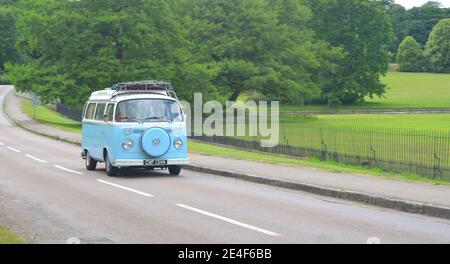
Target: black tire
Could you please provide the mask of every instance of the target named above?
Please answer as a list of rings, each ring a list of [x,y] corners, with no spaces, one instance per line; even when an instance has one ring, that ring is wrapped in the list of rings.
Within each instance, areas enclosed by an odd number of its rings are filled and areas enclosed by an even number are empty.
[[[89,171],[94,171],[96,169],[98,161],[92,158],[89,152],[87,150],[86,155],[86,169]]]
[[[181,170],[181,166],[171,165],[173,166],[169,166],[169,169],[168,167],[170,175],[174,176],[178,176],[180,174]]]
[[[113,166],[110,161],[107,153],[105,153],[105,158],[104,156],[105,162],[106,171],[107,175],[112,177],[117,175],[118,169],[118,168]]]

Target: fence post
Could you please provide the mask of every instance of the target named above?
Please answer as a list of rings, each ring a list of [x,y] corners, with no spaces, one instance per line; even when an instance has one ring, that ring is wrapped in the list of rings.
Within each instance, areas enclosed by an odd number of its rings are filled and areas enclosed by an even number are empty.
[[[434,157],[433,172],[433,179],[434,179],[441,176],[440,162],[440,158],[438,157],[437,153],[434,153]]]
[[[441,160],[437,152],[438,150],[437,143],[439,138],[437,135],[437,133],[433,133],[433,146],[434,150],[433,169],[433,179],[440,177],[441,174],[440,163]]]
[[[326,161],[327,159],[327,145],[325,143],[323,135],[323,128],[321,128],[320,131],[321,147],[322,147],[321,156],[321,160]]]

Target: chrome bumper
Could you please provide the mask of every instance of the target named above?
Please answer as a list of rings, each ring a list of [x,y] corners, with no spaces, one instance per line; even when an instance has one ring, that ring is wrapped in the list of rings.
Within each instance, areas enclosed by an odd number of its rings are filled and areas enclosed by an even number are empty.
[[[112,165],[119,167],[132,167],[130,166],[136,167],[140,167],[145,166],[144,163],[145,160],[143,159],[138,159],[134,160],[128,159],[126,160],[116,160],[114,164]],[[189,164],[189,159],[187,158],[184,158],[180,159],[168,159],[168,164],[166,165],[184,165]],[[160,166],[156,166],[154,167],[158,167]]]

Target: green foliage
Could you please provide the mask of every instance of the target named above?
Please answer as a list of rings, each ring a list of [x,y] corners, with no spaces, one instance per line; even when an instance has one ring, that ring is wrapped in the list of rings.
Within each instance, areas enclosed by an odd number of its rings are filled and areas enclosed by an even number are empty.
[[[402,42],[399,47],[397,54],[397,61],[400,65],[400,71],[405,72],[419,72],[423,70],[423,59],[424,61],[423,51],[419,43],[411,36],[407,36]]]
[[[194,93],[201,93],[204,101],[211,100],[225,101],[226,97],[222,94],[220,94],[216,87],[212,82],[216,77],[218,70],[214,65],[203,64],[195,61],[195,59],[190,59],[185,61],[185,63],[179,65],[177,71],[178,75],[183,77],[178,85],[176,85],[177,88],[175,89],[178,97],[189,102],[193,102]]]
[[[428,58],[430,68],[433,72],[442,73],[450,73],[450,18],[441,21],[434,27],[432,32],[426,45],[426,54]]]
[[[16,18],[11,8],[0,7],[0,71],[4,70],[4,63],[12,61],[16,61],[17,57],[17,53],[15,48],[16,36]]]
[[[378,78],[386,71],[388,59],[387,44],[390,34],[389,20],[378,2],[366,0],[326,0],[316,1],[280,0],[105,0],[88,1],[32,0],[10,1],[14,7],[18,34],[16,44],[20,58],[19,62],[8,63],[6,67],[10,78],[20,91],[31,91],[41,96],[44,102],[58,102],[73,106],[80,106],[92,92],[122,81],[150,79],[158,79],[172,82],[181,99],[192,101],[194,92],[202,92],[205,100],[235,100],[243,92],[263,94],[266,98],[300,105],[313,101],[341,104],[360,102],[367,96],[383,96],[384,88]]]
[[[366,97],[381,96],[385,93],[385,86],[380,81],[380,76],[386,73],[389,60],[387,49],[392,36],[392,30],[390,20],[381,5],[377,2],[366,0],[309,0],[310,4],[315,15],[315,19],[311,22],[318,36],[328,42],[334,47],[341,47],[344,51],[344,57],[339,62],[336,74],[331,76],[331,82],[323,88],[322,99],[331,104],[350,104],[363,102]]]
[[[15,234],[11,233],[11,231],[0,225],[0,245],[3,244],[24,244],[25,242]]]
[[[153,79],[172,80],[176,83],[181,83],[180,77],[176,75],[176,65],[179,60],[177,27],[168,4],[162,0],[137,1],[113,0],[83,1],[64,1],[52,0],[40,1],[22,0],[19,4],[19,12],[18,26],[20,34],[16,45],[28,60],[22,65],[8,65],[8,70],[13,81],[21,91],[32,91],[39,95],[46,101],[57,101],[70,105],[81,105],[92,91],[101,89],[117,82],[129,80]]]
[[[439,2],[430,1],[419,7],[415,7],[411,9],[407,10],[402,6],[397,4],[392,0],[385,0],[385,7],[391,18],[395,33],[395,37],[391,43],[390,49],[392,53],[395,53],[401,41],[407,36],[412,36],[421,46],[425,46],[429,35],[435,25],[441,20],[445,18],[450,18],[450,8],[443,8]]]
[[[310,9],[298,1],[288,0],[273,0],[269,1],[261,0],[231,0],[227,1],[217,0],[196,0],[192,1],[178,0],[177,15],[183,18],[182,26],[187,33],[187,37],[191,42],[191,50],[196,62],[206,65],[215,72],[215,76],[209,80],[219,93],[230,100],[236,100],[241,93],[247,91],[258,91],[273,99],[295,102],[303,102],[311,99],[320,93],[320,82],[315,82],[320,74],[315,73],[324,68],[332,68],[332,63],[322,64],[327,56],[333,56],[336,51],[321,42],[314,39],[312,30],[306,25],[311,17]]]
[[[7,75],[5,73],[1,72],[0,73],[0,85],[8,85],[12,84],[9,79]]]
[[[0,5],[3,6],[13,6],[17,4],[19,0],[0,0]]]

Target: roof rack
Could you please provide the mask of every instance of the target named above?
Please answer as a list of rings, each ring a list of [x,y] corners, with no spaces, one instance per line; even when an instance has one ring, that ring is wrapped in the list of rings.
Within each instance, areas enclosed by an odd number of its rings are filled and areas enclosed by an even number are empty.
[[[169,91],[173,88],[171,84],[166,82],[151,80],[145,80],[147,81],[132,82],[128,82],[120,83],[113,85],[111,89],[114,90],[121,92],[119,91],[141,91],[162,90]]]
[[[146,81],[132,82],[125,82],[116,84],[111,87],[111,90],[115,90],[114,94],[111,96],[114,97],[124,94],[133,93],[151,93],[160,94],[162,92],[169,96],[174,93],[172,90],[173,86],[171,84],[166,82],[153,80],[144,80]]]

